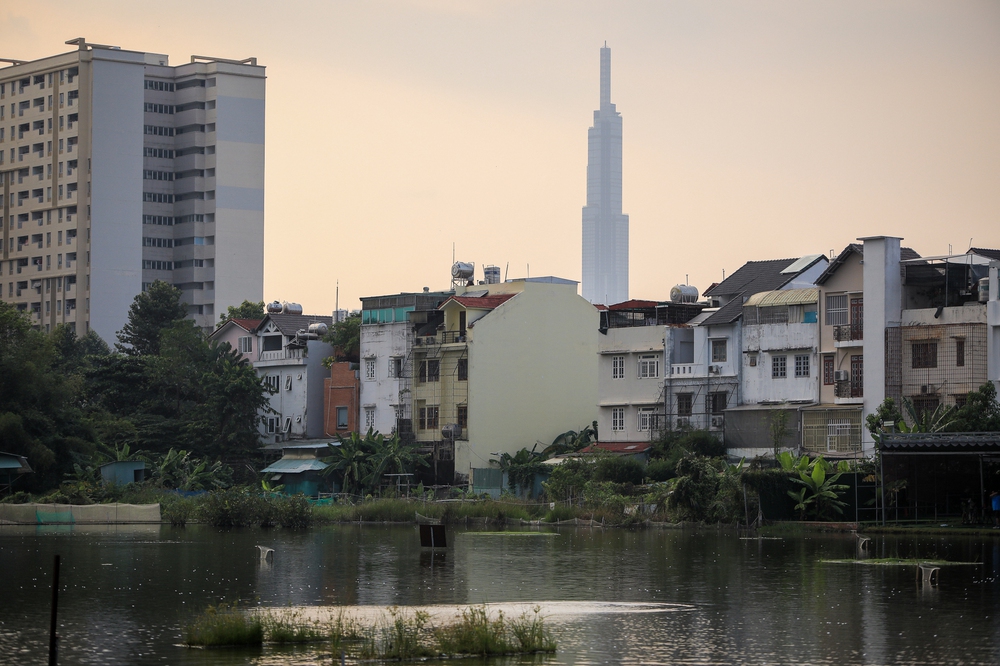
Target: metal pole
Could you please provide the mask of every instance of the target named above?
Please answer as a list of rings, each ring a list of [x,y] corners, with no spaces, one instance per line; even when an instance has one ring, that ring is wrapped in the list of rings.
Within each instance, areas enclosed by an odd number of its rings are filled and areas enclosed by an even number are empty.
[[[49,666],[55,666],[57,662],[58,647],[57,643],[58,639],[56,634],[57,620],[58,591],[59,587],[60,556],[58,554],[54,556],[54,570],[52,590],[49,645],[49,657],[48,662]]]
[[[882,526],[884,527],[886,522],[885,513],[886,509],[885,496],[884,460],[884,452],[880,452],[879,455],[880,470],[879,479],[881,499],[882,521]]]

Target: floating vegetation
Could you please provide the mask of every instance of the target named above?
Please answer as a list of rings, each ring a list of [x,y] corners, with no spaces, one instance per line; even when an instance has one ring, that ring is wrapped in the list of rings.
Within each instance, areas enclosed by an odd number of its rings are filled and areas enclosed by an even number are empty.
[[[556,642],[545,625],[540,605],[511,618],[501,610],[494,613],[485,605],[464,608],[456,615],[435,624],[431,613],[426,610],[395,607],[376,613],[364,613],[355,618],[342,611],[325,620],[317,619],[301,609],[241,609],[235,604],[212,605],[187,628],[186,645],[193,647],[222,647],[259,646],[265,643],[284,644],[326,642],[335,651],[342,651],[349,656],[370,660],[413,660],[444,657],[508,655],[555,652]]]
[[[820,560],[824,563],[843,564],[878,565],[879,566],[915,566],[922,565],[929,566],[978,565],[982,563],[976,562],[967,562],[923,559],[884,558],[866,558],[862,559],[828,559]]]
[[[553,532],[506,531],[470,531],[460,534],[464,537],[473,536],[491,536],[514,537],[556,537],[560,534]]]

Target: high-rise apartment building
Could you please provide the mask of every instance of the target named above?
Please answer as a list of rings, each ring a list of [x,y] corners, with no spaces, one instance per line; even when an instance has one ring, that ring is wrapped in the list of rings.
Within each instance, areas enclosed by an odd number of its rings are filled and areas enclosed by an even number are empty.
[[[229,305],[262,300],[263,246],[265,73],[253,57],[241,61],[194,56],[189,63],[170,67],[167,56],[87,43],[83,38],[69,41],[77,50],[33,61],[3,60],[8,66],[0,68],[0,207],[3,245],[0,266],[0,296],[31,316],[32,323],[44,331],[66,322],[80,334],[92,329],[109,342],[125,323],[132,298],[158,279],[180,287],[192,318],[202,327],[211,327]]]
[[[593,303],[615,304],[628,300],[629,258],[629,217],[622,213],[622,119],[611,99],[611,49],[605,45],[600,51],[600,109],[594,112],[594,125],[588,132],[587,203],[583,209],[582,268],[582,297]]]

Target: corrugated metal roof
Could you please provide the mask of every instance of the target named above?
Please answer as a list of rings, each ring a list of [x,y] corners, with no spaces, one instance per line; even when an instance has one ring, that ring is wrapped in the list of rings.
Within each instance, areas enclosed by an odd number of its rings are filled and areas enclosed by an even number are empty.
[[[261,471],[261,473],[286,473],[290,474],[299,473],[310,471],[321,471],[327,468],[328,464],[318,459],[283,459],[277,461]]]
[[[770,291],[760,292],[751,296],[744,305],[746,306],[769,307],[785,305],[793,305],[817,303],[819,292],[818,288],[811,288]]]
[[[935,433],[883,433],[880,448],[885,453],[959,453],[975,454],[1000,452],[1000,433],[992,432],[965,432],[947,433],[937,432]]]

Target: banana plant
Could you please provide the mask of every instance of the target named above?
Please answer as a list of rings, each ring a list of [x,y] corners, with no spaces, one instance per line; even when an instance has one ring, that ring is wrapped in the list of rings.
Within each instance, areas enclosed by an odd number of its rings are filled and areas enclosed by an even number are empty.
[[[798,477],[791,480],[804,486],[796,491],[787,491],[789,496],[796,502],[795,508],[803,519],[809,515],[821,520],[830,520],[834,518],[833,513],[842,515],[846,503],[839,499],[849,486],[837,483],[842,474],[850,469],[845,460],[838,464],[836,473],[828,475],[832,468],[822,457],[818,457],[805,469],[797,469]]]

